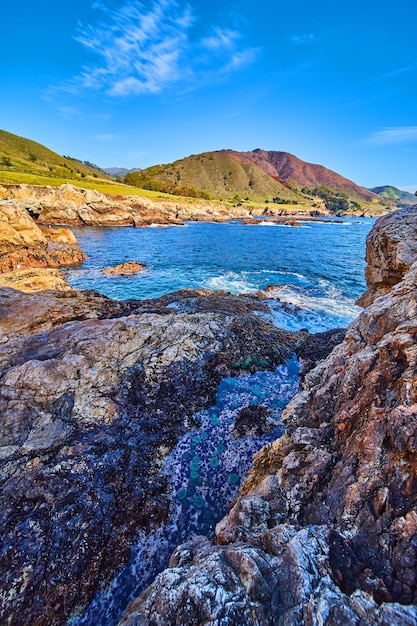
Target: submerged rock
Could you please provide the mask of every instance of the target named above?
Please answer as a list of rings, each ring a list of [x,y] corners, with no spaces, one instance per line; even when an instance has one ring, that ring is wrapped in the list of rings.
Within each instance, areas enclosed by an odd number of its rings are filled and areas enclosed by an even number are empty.
[[[194,538],[175,550],[168,568],[131,604],[120,623],[125,626],[175,624],[249,625],[352,624],[362,625],[417,624],[417,418],[417,263],[413,263],[385,292],[349,326],[344,340],[305,377],[304,388],[283,411],[287,429],[285,436],[264,447],[254,458],[254,464],[230,512],[216,527],[216,543]],[[380,256],[380,273],[367,272],[369,292],[377,293],[381,286],[380,276],[411,260],[415,242],[400,242],[391,249],[395,258]],[[368,252],[375,239],[383,241],[386,228],[388,242],[405,215],[409,234],[417,214],[408,210],[382,218],[368,240]]]

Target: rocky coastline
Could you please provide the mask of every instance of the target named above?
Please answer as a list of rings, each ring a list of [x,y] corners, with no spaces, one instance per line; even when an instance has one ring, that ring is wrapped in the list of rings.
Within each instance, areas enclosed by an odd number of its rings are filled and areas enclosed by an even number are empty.
[[[151,533],[167,520],[167,481],[161,468],[181,435],[196,428],[195,413],[212,405],[222,378],[273,369],[296,351],[302,364],[303,386],[284,411],[286,434],[261,449],[227,516],[217,524],[215,538],[193,537],[174,551],[168,566],[127,609],[120,625],[211,624],[215,625],[392,624],[417,623],[416,389],[417,249],[417,210],[407,209],[379,219],[367,239],[367,291],[360,301],[366,308],[346,332],[314,335],[281,331],[262,319],[270,310],[262,297],[186,290],[148,301],[114,301],[96,292],[59,289],[30,293],[0,285],[0,520],[3,542],[1,552],[0,622],[16,625],[55,626],[74,620],[100,591],[104,594],[115,574],[126,565],[139,532]],[[68,230],[38,227],[50,223],[109,225],[110,207],[92,191],[37,192],[22,186],[2,191],[0,277],[33,271],[54,272],[61,265],[80,262],[84,256]],[[267,410],[249,406],[237,416],[234,437],[242,438],[270,426]],[[120,209],[114,224],[144,225],[152,211],[142,205]],[[192,219],[171,206],[156,219]]]
[[[259,451],[238,498],[225,518],[218,523],[214,543],[200,536],[175,549],[168,568],[130,605],[119,625],[125,626],[175,624],[277,624],[281,626],[305,624],[411,625],[417,623],[417,533],[416,468],[417,415],[416,378],[417,301],[416,210],[404,210],[379,220],[367,239],[367,308],[348,328],[345,339],[305,377],[302,390],[284,410],[285,435]]]
[[[180,225],[187,221],[201,221],[224,222],[236,219],[244,220],[248,225],[260,223],[253,218],[254,207],[240,203],[232,204],[217,203],[201,200],[188,200],[183,199],[173,200],[159,199],[155,200],[144,197],[104,194],[94,190],[86,190],[66,183],[58,188],[23,185],[0,185],[0,200],[16,203],[28,211],[31,216],[35,218],[38,225],[99,226],[125,226],[142,227],[158,225]],[[288,214],[282,206],[270,203],[267,210],[261,208],[266,218],[297,226],[297,210],[293,210]],[[313,210],[309,212],[301,211],[299,215],[314,220],[328,215],[326,208],[321,211]]]

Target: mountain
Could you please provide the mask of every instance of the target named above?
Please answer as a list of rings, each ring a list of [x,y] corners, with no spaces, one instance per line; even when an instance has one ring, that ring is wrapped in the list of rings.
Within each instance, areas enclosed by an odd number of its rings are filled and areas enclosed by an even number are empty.
[[[371,188],[372,192],[390,200],[393,200],[397,206],[401,207],[405,207],[417,204],[417,197],[410,193],[399,189],[393,186],[384,185],[386,186],[382,186]]]
[[[125,178],[125,182],[157,191],[162,191],[195,197],[212,198],[224,200],[246,198],[261,200],[278,196],[288,201],[299,199],[299,194],[291,189],[286,185],[266,174],[263,170],[253,163],[242,163],[229,155],[220,151],[204,153],[190,156],[167,165],[156,165],[138,172],[128,174]]]
[[[131,169],[120,167],[107,167],[109,168],[104,168],[104,170],[103,171],[110,175],[114,177],[121,178],[125,177],[128,173],[140,171],[140,168],[135,168]]]
[[[265,151],[258,148],[250,152],[236,152],[232,150],[225,150],[221,152],[242,163],[253,163],[270,176],[279,180],[297,184],[302,187],[309,187],[313,188],[323,186],[345,191],[367,201],[372,201],[375,197],[370,191],[356,184],[324,166],[308,163],[289,153],[278,151]]]
[[[334,172],[320,165],[310,164],[286,152],[266,151],[258,149],[250,152],[239,152],[231,150],[224,150],[193,155],[170,164],[158,165],[125,176],[125,182],[157,191],[224,200],[228,199],[247,198],[257,201],[278,201],[278,203],[304,203],[311,200],[315,196],[325,201],[328,196],[336,196],[340,199],[345,198],[357,203],[361,201],[376,203],[380,201],[377,195]]]
[[[64,179],[69,181],[90,178],[110,179],[109,175],[97,166],[87,161],[83,161],[69,156],[65,157],[58,154],[36,142],[0,129],[0,171],[6,174],[22,173],[31,174],[43,177]]]

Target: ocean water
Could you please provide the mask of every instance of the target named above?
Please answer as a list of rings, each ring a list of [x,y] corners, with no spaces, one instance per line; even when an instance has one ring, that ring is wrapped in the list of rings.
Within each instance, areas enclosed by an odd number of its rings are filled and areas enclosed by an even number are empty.
[[[207,223],[188,223],[184,226],[160,228],[73,228],[74,233],[88,258],[81,267],[66,271],[67,279],[72,286],[83,289],[95,289],[114,299],[152,298],[183,288],[198,288],[229,291],[233,293],[255,293],[271,284],[281,286],[281,291],[274,293],[282,300],[294,306],[284,307],[275,299],[271,303],[276,324],[289,329],[307,328],[313,332],[339,326],[345,326],[357,316],[359,309],[353,304],[365,289],[364,274],[365,238],[375,220],[371,219],[344,219],[342,224],[331,220],[325,222],[304,222],[301,228],[270,224],[246,226],[237,221],[225,224]],[[148,267],[135,276],[119,277],[107,276],[102,273],[103,269],[131,260],[140,261]]]

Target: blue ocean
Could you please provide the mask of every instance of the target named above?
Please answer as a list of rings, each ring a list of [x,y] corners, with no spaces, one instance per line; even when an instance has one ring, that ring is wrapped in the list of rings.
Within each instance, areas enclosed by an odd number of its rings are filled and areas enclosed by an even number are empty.
[[[188,223],[183,226],[140,228],[74,228],[74,233],[88,258],[79,269],[67,270],[67,279],[72,286],[83,289],[95,289],[114,299],[134,299],[154,298],[182,288],[197,288],[229,291],[233,293],[255,293],[271,285],[281,285],[278,295],[280,300],[294,306],[282,306],[278,300],[271,301],[275,322],[279,326],[290,329],[307,328],[314,333],[338,326],[345,326],[357,316],[359,309],[353,304],[365,289],[364,274],[365,239],[375,220],[344,218],[342,223],[334,220],[323,222],[302,222],[302,228],[266,223],[250,226],[235,222],[225,224],[209,223]],[[103,269],[131,260],[139,261],[148,267],[135,276],[107,276],[102,273]]]

